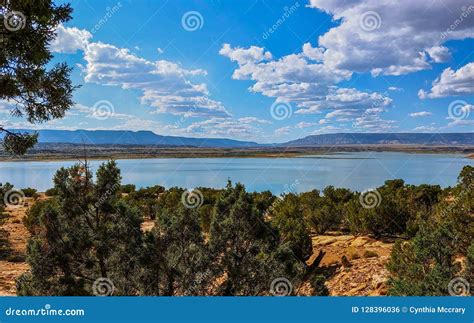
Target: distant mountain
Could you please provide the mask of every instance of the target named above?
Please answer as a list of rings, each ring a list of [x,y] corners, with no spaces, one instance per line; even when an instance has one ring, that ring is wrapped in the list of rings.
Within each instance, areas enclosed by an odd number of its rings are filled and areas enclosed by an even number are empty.
[[[90,144],[131,145],[147,145],[170,146],[184,146],[205,147],[228,148],[239,148],[259,146],[256,142],[239,141],[230,139],[214,138],[193,138],[169,136],[164,136],[158,135],[150,131],[126,131],[116,130],[112,131],[104,130],[47,130],[39,130],[39,143],[51,143]],[[18,129],[12,131],[19,132],[33,132],[33,130]]]
[[[329,134],[313,135],[285,143],[279,145],[281,146],[294,147],[345,145],[374,145],[378,144],[419,145],[439,145],[443,146],[458,145],[467,145],[474,146],[474,133],[337,133],[335,134]]]
[[[391,144],[406,145],[461,146],[474,146],[474,133],[344,133],[313,135],[285,143],[270,145],[259,144],[255,142],[242,141],[219,138],[195,138],[158,135],[150,131],[94,130],[39,130],[39,143],[93,144],[102,145],[145,145],[168,146],[184,146],[214,148],[239,148],[272,146],[277,147],[304,147],[358,145],[387,145]],[[18,129],[12,131],[33,132],[33,130]]]

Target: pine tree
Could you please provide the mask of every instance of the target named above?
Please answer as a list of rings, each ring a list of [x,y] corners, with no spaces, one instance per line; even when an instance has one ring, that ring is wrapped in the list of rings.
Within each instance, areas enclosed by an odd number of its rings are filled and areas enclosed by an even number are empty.
[[[91,295],[98,292],[92,288],[98,279],[110,279],[114,287],[115,294],[132,295],[138,292],[134,278],[139,259],[141,244],[141,218],[135,211],[119,200],[120,173],[115,162],[111,161],[100,166],[97,172],[97,180],[94,184],[87,163],[59,170],[54,178],[55,188],[58,194],[55,198],[31,209],[25,221],[32,236],[28,244],[27,259],[31,269],[19,279],[18,290],[19,295]]]
[[[196,209],[187,207],[180,201],[184,190],[172,188],[160,196],[160,206],[153,230],[145,239],[145,246],[142,261],[142,279],[147,283],[142,285],[143,293],[149,295],[202,295],[206,293],[209,281],[213,276],[210,270],[210,257],[204,242],[204,237],[199,222],[199,215]]]
[[[37,123],[64,117],[65,112],[72,106],[72,94],[75,88],[71,83],[70,78],[71,68],[64,63],[60,63],[49,68],[52,57],[49,47],[50,42],[56,37],[55,30],[58,25],[71,19],[72,10],[69,4],[55,5],[52,0],[25,0],[19,1],[5,0],[0,3],[0,43],[0,100],[4,100],[12,105],[11,114],[18,117],[25,117],[28,122]],[[6,151],[15,154],[23,154],[37,142],[37,134],[21,133],[10,131],[0,125],[0,133],[4,131],[3,146]]]
[[[297,260],[287,245],[281,245],[278,231],[265,222],[263,213],[257,210],[252,198],[240,183],[233,187],[230,181],[217,203],[215,208],[211,225],[209,246],[214,258],[215,267],[223,280],[217,291],[217,295],[256,295],[269,294],[271,282],[276,278],[284,277],[296,284],[298,283],[304,267],[301,261]]]

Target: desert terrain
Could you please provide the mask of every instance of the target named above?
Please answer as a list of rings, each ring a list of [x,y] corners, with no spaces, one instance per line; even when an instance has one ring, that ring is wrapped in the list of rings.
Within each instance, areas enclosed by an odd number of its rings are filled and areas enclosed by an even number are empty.
[[[315,272],[327,276],[326,286],[331,296],[377,296],[386,294],[386,282],[389,272],[385,269],[394,241],[380,241],[367,236],[361,236],[345,235],[335,232],[322,235],[312,235],[313,254],[307,263],[312,263],[322,250],[325,254]],[[18,207],[6,206],[6,212],[8,216],[7,220],[1,228],[9,232],[9,244],[11,252],[7,259],[0,260],[0,296],[11,296],[16,295],[15,279],[29,268],[25,260],[26,248],[29,236],[22,220],[28,209],[35,201],[31,198],[26,198],[25,203]],[[309,281],[305,281],[295,289],[298,295],[311,295],[311,285]],[[142,230],[150,230],[153,226],[153,221],[147,219],[142,226]],[[41,192],[38,198],[43,199],[48,198]]]

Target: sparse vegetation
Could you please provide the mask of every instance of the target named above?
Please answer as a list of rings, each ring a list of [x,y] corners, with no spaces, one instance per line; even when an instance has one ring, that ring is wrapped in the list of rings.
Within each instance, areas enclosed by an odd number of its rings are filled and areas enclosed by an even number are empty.
[[[242,185],[229,183],[224,190],[197,188],[199,203],[191,207],[183,202],[184,189],[155,186],[136,190],[132,185],[120,186],[120,170],[111,160],[100,167],[94,182],[86,164],[59,170],[54,179],[53,195],[49,199],[36,202],[29,210],[23,222],[32,235],[27,252],[31,269],[19,281],[19,295],[91,295],[93,280],[105,276],[113,281],[118,295],[268,295],[271,281],[277,277],[287,277],[296,288],[308,276],[314,295],[328,295],[325,279],[306,262],[313,252],[310,233],[320,234],[329,231],[348,231],[354,234],[371,234],[377,239],[382,237],[399,238],[393,249],[388,267],[390,271],[389,292],[394,295],[446,295],[449,281],[458,274],[469,278],[469,268],[473,267],[472,243],[470,239],[474,231],[472,224],[472,167],[466,166],[460,174],[458,186],[443,190],[437,186],[424,185],[414,186],[399,180],[388,181],[376,190],[383,198],[368,209],[360,200],[360,193],[329,187],[321,193],[316,190],[300,194],[288,193],[278,198],[269,192],[248,193]],[[352,246],[342,260],[344,268],[349,271],[358,263],[381,257],[379,253],[371,249],[360,250]],[[150,231],[143,231],[141,227],[144,220],[155,222]],[[464,267],[454,260],[460,256],[468,257]],[[397,219],[390,218],[390,214],[398,215]]]
[[[28,188],[30,187],[21,189],[25,197],[36,198],[38,197],[37,190],[33,188]]]

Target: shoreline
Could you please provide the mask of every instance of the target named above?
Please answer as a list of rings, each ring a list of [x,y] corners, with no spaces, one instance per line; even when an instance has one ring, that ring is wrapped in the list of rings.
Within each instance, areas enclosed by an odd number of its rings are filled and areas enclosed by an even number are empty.
[[[112,159],[119,160],[142,159],[160,159],[173,158],[182,159],[205,158],[292,158],[307,157],[313,155],[321,156],[342,153],[367,152],[386,152],[414,154],[459,154],[468,159],[474,159],[474,146],[459,146],[455,147],[437,146],[433,147],[423,146],[396,146],[390,145],[380,146],[356,145],[358,146],[318,147],[290,147],[248,148],[205,148],[175,147],[169,148],[145,146],[87,146],[84,150],[75,146],[69,147],[59,147],[48,149],[34,149],[26,155],[19,157],[13,157],[5,155],[0,155],[0,162],[45,162],[81,160],[85,157],[89,160],[105,160]]]

